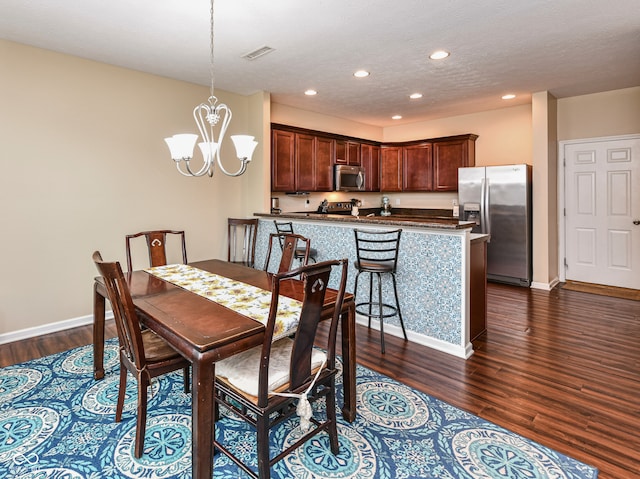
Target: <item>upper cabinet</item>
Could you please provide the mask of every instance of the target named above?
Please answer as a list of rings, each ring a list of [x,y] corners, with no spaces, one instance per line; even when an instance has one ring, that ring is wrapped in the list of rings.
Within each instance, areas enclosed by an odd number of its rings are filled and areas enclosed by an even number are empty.
[[[294,132],[284,130],[272,129],[272,159],[271,163],[272,191],[288,192],[301,191],[331,191],[333,187],[333,180],[332,165],[335,152],[335,143],[331,138],[319,137],[314,135]]]
[[[462,167],[475,166],[475,142],[477,135],[470,134],[440,139],[433,142],[433,191],[457,191],[458,187],[458,168]]]
[[[458,191],[458,167],[475,166],[475,142],[478,136],[470,134],[399,143],[380,144],[375,142],[287,126],[272,124],[271,190],[276,192],[313,191],[326,192],[334,190],[333,167],[337,164],[362,166],[365,171],[365,191],[400,192],[433,192]]]
[[[350,140],[335,140],[335,164],[340,164],[356,166],[361,166],[361,144],[358,142]]]
[[[402,191],[407,192],[440,191],[457,191],[458,185],[458,168],[464,166],[475,166],[475,141],[478,135],[469,134],[452,137],[440,138],[408,143],[382,144],[381,176],[380,190],[384,192]]]
[[[292,132],[277,130],[272,130],[272,150],[271,173],[271,187],[272,191],[292,192],[296,191],[295,164],[295,138],[296,134]]]
[[[433,175],[432,144],[427,142],[422,142],[418,144],[405,146],[404,145],[403,150],[402,177],[402,191],[432,191]]]
[[[361,166],[364,168],[365,174],[365,191],[371,192],[380,191],[380,174],[381,152],[381,146],[363,143],[360,147]]]
[[[380,191],[387,192],[402,191],[402,168],[403,148],[400,146],[384,145],[381,148],[380,186]]]

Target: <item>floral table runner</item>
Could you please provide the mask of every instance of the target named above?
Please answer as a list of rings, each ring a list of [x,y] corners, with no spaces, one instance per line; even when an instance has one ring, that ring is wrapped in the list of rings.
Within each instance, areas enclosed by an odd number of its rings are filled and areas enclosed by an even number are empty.
[[[248,284],[183,264],[174,264],[146,269],[146,272],[182,288],[220,304],[232,310],[266,325],[271,302],[271,292]],[[297,328],[302,302],[280,295],[274,335],[274,340],[291,335]]]

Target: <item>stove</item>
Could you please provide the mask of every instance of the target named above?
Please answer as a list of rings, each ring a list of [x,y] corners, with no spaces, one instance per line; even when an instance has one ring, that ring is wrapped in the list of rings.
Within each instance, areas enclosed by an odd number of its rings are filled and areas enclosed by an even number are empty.
[[[350,214],[351,212],[352,204],[349,200],[348,202],[328,202],[326,209],[326,211],[317,211],[321,213],[334,214]]]

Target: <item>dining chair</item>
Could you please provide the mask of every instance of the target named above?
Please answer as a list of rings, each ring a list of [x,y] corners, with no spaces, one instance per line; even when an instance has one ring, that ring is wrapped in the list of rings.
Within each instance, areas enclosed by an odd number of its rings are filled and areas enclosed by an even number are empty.
[[[128,371],[132,374],[137,382],[138,405],[134,451],[135,457],[139,458],[143,455],[147,410],[147,390],[152,378],[183,368],[185,393],[189,392],[190,363],[167,343],[164,339],[154,333],[149,329],[141,330],[139,319],[134,306],[128,286],[119,263],[103,261],[100,253],[96,250],[93,254],[93,260],[104,281],[113,312],[118,333],[120,365],[119,385],[115,421],[121,422],[124,404]]]
[[[227,261],[242,264],[250,267],[254,267],[255,261],[256,237],[257,238],[258,219],[228,218],[228,254]]]
[[[182,261],[184,264],[188,263],[186,250],[185,235],[184,231],[178,230],[156,230],[152,231],[145,231],[134,234],[126,235],[126,250],[127,270],[132,272],[132,240],[139,237],[145,237],[148,249],[150,267],[167,265],[167,235],[175,235],[180,242],[182,255]]]
[[[269,237],[268,247],[264,267],[264,271],[269,271],[274,245],[276,241],[281,245],[281,254],[280,261],[277,272],[281,273],[292,269],[293,262],[296,256],[296,251],[300,251],[301,255],[299,259],[302,265],[307,265],[310,251],[310,240],[303,236],[295,234],[284,234],[272,233]],[[297,245],[302,242],[305,245],[301,247]]]
[[[293,226],[292,222],[279,222],[274,219],[274,223],[277,233],[288,234],[294,234]],[[302,261],[304,254],[304,248],[297,248],[295,252],[295,259]],[[316,262],[317,262],[317,250],[314,248],[310,248],[309,253],[309,258]],[[284,245],[281,239],[280,243],[281,249]]]
[[[235,355],[216,363],[215,396],[215,418],[219,418],[221,406],[255,427],[257,435],[257,469],[246,464],[223,443],[223,437],[214,438],[214,447],[226,455],[253,478],[270,479],[270,467],[321,431],[328,432],[331,451],[335,456],[340,451],[336,423],[335,378],[338,372],[336,361],[336,334],[346,287],[348,260],[344,259],[310,264],[291,271],[274,274],[272,285],[271,305],[262,345]],[[299,322],[295,335],[274,341],[274,334],[278,330],[276,321],[281,285],[298,276],[302,278],[304,291]],[[285,448],[272,457],[269,444],[269,432],[271,428],[296,414],[300,415],[301,438]],[[341,274],[335,302],[330,311],[331,317],[326,342],[318,343],[323,349],[313,348],[319,324],[330,276],[337,269]],[[326,420],[314,418],[310,404],[325,397]]]

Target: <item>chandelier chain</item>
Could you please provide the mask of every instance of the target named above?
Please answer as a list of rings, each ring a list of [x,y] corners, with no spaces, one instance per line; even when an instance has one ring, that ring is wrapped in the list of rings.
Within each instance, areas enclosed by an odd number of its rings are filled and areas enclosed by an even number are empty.
[[[211,0],[210,15],[210,27],[211,25],[210,34],[210,76],[211,80],[210,89],[210,96],[214,97],[214,81],[215,77],[214,66],[214,0]]]

